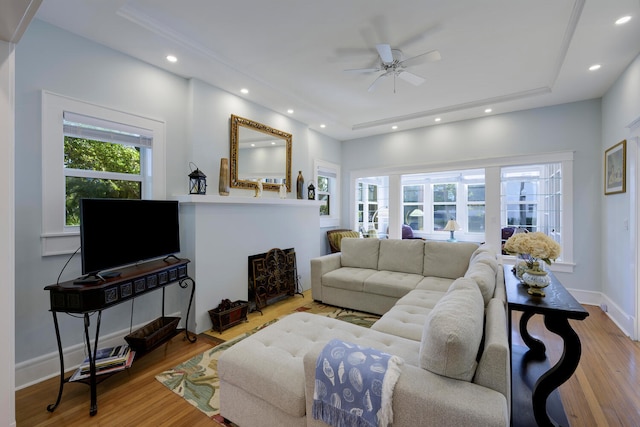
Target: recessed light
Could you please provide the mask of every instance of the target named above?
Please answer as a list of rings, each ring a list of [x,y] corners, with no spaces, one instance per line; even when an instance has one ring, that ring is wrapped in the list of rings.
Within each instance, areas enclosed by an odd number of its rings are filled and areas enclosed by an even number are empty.
[[[398,129],[398,126],[397,125],[393,125],[391,128],[394,130]]]
[[[249,90],[245,88],[243,88],[239,91],[243,94],[248,94],[249,92]]]
[[[272,140],[271,145],[276,145],[276,142],[273,142]]]
[[[442,118],[438,117],[434,119],[435,122],[439,122],[442,120],[440,119]]]
[[[488,108],[483,111],[486,113],[491,113],[492,111],[492,109],[490,108]]]
[[[294,113],[294,110],[293,109],[289,109],[288,108],[287,113],[292,114]]]
[[[597,70],[601,68],[601,65],[599,64],[595,64],[589,67],[589,71],[593,71]]]
[[[324,124],[320,124],[320,128],[326,128],[326,125]]]
[[[173,55],[169,55],[167,56],[166,57],[167,61],[171,62],[172,63],[178,62],[177,61],[177,57]]]
[[[255,147],[255,143],[251,143],[251,147]]]
[[[615,21],[616,26],[617,25],[622,25],[630,21],[631,20],[631,16],[624,16]]]

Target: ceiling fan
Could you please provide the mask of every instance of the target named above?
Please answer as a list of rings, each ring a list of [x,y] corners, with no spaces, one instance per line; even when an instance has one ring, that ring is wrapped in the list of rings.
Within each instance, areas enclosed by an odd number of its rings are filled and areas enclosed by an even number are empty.
[[[426,80],[422,77],[406,70],[406,67],[410,64],[415,64],[423,62],[434,62],[441,59],[440,51],[434,50],[405,59],[403,53],[400,49],[391,48],[390,44],[377,44],[376,49],[378,53],[379,65],[371,68],[349,69],[345,70],[346,72],[365,73],[369,73],[382,72],[372,83],[367,90],[372,93],[378,84],[383,80],[389,77],[393,77],[394,81],[394,94],[395,92],[395,78],[398,77],[416,86],[421,85]]]

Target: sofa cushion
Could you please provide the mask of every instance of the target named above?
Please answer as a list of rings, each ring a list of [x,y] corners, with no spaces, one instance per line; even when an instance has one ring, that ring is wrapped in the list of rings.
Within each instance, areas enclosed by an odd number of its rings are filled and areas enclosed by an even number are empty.
[[[364,290],[364,283],[366,279],[377,272],[376,270],[361,268],[343,267],[336,270],[331,271],[325,274],[322,279],[323,283],[323,286],[361,292]]]
[[[341,241],[341,262],[343,267],[348,267],[372,269],[378,269],[379,247],[380,240],[373,238],[343,238]]]
[[[423,279],[422,275],[388,271],[378,271],[365,279],[364,286],[364,291],[369,293],[383,295],[397,298],[401,298],[416,287],[417,283]]]
[[[372,325],[371,329],[397,336],[410,339],[416,341],[421,341],[421,337],[423,332],[425,322],[428,315],[432,309],[424,307],[412,305],[395,305],[391,310],[386,313],[377,321]]]
[[[436,277],[425,277],[417,284],[416,289],[437,291],[443,294],[447,291],[455,279]]]
[[[420,240],[408,240],[388,239],[380,241],[378,268],[380,270],[384,270],[409,273],[422,275],[423,270],[424,250],[424,241]]]
[[[478,247],[476,243],[460,242],[448,242],[426,241],[424,251],[424,261],[423,276],[432,276],[452,279],[456,279],[464,275],[469,266],[469,261],[472,254]]]
[[[484,303],[478,287],[471,279],[459,278],[453,283],[448,291],[427,316],[423,331],[419,355],[421,367],[434,373],[448,377],[465,381],[471,381],[477,365],[476,359],[483,334]]]
[[[464,277],[469,278],[475,281],[482,295],[485,305],[487,305],[493,296],[495,291],[496,283],[496,274],[493,268],[486,264],[480,261],[477,261],[470,266]]]

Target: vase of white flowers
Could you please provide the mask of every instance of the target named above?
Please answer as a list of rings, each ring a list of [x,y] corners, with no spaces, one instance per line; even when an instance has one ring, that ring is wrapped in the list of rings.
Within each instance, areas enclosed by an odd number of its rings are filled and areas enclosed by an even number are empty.
[[[508,239],[505,244],[504,249],[507,253],[513,254],[524,260],[526,267],[520,266],[522,272],[521,278],[529,287],[528,293],[532,295],[541,296],[545,295],[542,289],[550,284],[550,280],[540,261],[549,265],[558,258],[561,250],[560,245],[547,235],[541,232],[535,232],[531,233],[523,233],[515,234]],[[516,276],[518,271],[518,264],[516,264]]]

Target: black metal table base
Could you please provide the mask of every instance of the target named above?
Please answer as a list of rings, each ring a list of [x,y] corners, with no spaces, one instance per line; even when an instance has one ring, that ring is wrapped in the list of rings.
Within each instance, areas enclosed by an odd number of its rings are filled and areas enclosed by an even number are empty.
[[[86,349],[89,360],[90,368],[90,375],[88,380],[83,380],[77,381],[90,386],[90,415],[93,416],[97,413],[98,408],[97,403],[97,385],[100,381],[97,380],[95,361],[97,352],[102,310],[87,312],[83,314],[84,324],[84,334],[86,345]],[[60,363],[60,380],[58,394],[55,403],[49,404],[46,409],[52,413],[60,404],[65,383],[69,383],[69,378],[65,377],[64,359],[58,320],[56,311],[52,310]],[[188,323],[190,310],[195,292],[195,281],[189,277],[181,279],[178,283],[180,287],[184,289],[188,287],[188,281],[192,286],[184,329],[186,339],[193,344],[197,339],[196,334],[190,334],[188,330]],[[89,332],[90,322],[90,317],[93,313],[97,314],[96,328],[94,340],[92,348]],[[163,286],[162,305],[162,315],[164,318],[165,289]],[[114,374],[106,374],[104,379]]]

